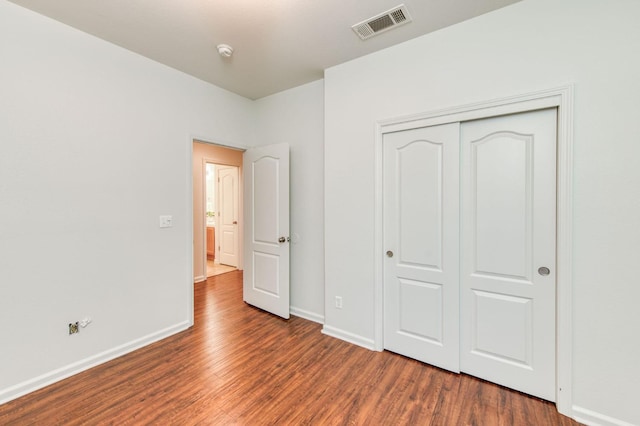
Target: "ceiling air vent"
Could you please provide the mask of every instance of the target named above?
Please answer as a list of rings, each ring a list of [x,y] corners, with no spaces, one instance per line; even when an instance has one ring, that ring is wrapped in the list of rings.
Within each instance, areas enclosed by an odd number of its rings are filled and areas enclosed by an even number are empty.
[[[411,22],[411,18],[407,10],[406,6],[402,4],[390,10],[375,16],[352,26],[352,28],[361,39],[365,40],[376,35],[388,30],[410,22]]]

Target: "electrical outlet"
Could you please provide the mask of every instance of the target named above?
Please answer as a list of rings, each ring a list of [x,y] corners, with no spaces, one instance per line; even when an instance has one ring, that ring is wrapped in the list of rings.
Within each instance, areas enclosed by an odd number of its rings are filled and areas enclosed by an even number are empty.
[[[341,296],[335,296],[335,307],[338,309],[342,309],[343,305],[343,300]]]
[[[69,323],[68,328],[69,326],[69,335],[75,334],[79,332],[79,323],[77,322],[73,323]]]

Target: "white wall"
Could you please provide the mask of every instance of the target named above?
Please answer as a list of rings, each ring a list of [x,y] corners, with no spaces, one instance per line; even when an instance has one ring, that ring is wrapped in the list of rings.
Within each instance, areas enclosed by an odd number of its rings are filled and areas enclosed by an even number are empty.
[[[290,146],[290,160],[291,164],[290,177],[290,212],[291,216],[290,233],[292,237],[290,278],[291,304],[292,313],[319,322],[324,322],[324,269],[323,220],[324,187],[322,178],[324,165],[323,160],[324,123],[323,119],[324,97],[324,86],[321,80],[260,99],[256,103],[257,112],[256,140],[258,144],[263,145],[287,142]]]
[[[246,146],[253,139],[254,106],[250,101],[7,2],[0,0],[0,393],[0,402],[60,377],[188,326],[192,310],[190,298],[191,274],[190,160],[191,136]],[[75,336],[68,336],[67,324],[89,315],[94,322]],[[174,228],[158,229],[158,215],[173,214]]]
[[[640,150],[636,123],[640,114],[640,24],[640,2],[633,0],[528,0],[371,55],[325,70],[325,329],[365,345],[374,342],[374,258],[381,253],[374,253],[374,145],[376,120],[451,107],[575,83],[574,160],[574,271],[573,414],[590,422],[640,424],[640,411],[637,406],[640,379],[640,340],[637,336],[640,319],[637,265],[640,254],[640,170],[637,166]],[[334,309],[334,296],[343,296],[343,310]]]

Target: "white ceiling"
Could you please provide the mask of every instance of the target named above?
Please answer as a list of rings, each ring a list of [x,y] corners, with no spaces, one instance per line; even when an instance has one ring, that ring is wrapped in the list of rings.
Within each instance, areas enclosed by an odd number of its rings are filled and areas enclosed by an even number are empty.
[[[256,99],[322,78],[324,69],[462,21],[513,3],[518,0],[56,0],[9,0],[15,3],[206,81],[251,99]],[[352,31],[351,26],[403,3],[408,7],[412,22],[363,41]],[[224,59],[217,54],[216,46],[221,43],[230,44],[235,50],[232,58]]]

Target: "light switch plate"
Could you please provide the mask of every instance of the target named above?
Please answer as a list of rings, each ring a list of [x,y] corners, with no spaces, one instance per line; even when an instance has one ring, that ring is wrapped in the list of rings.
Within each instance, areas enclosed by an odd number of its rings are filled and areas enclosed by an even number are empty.
[[[172,216],[170,215],[161,215],[159,218],[159,224],[160,228],[165,228],[172,227]]]

